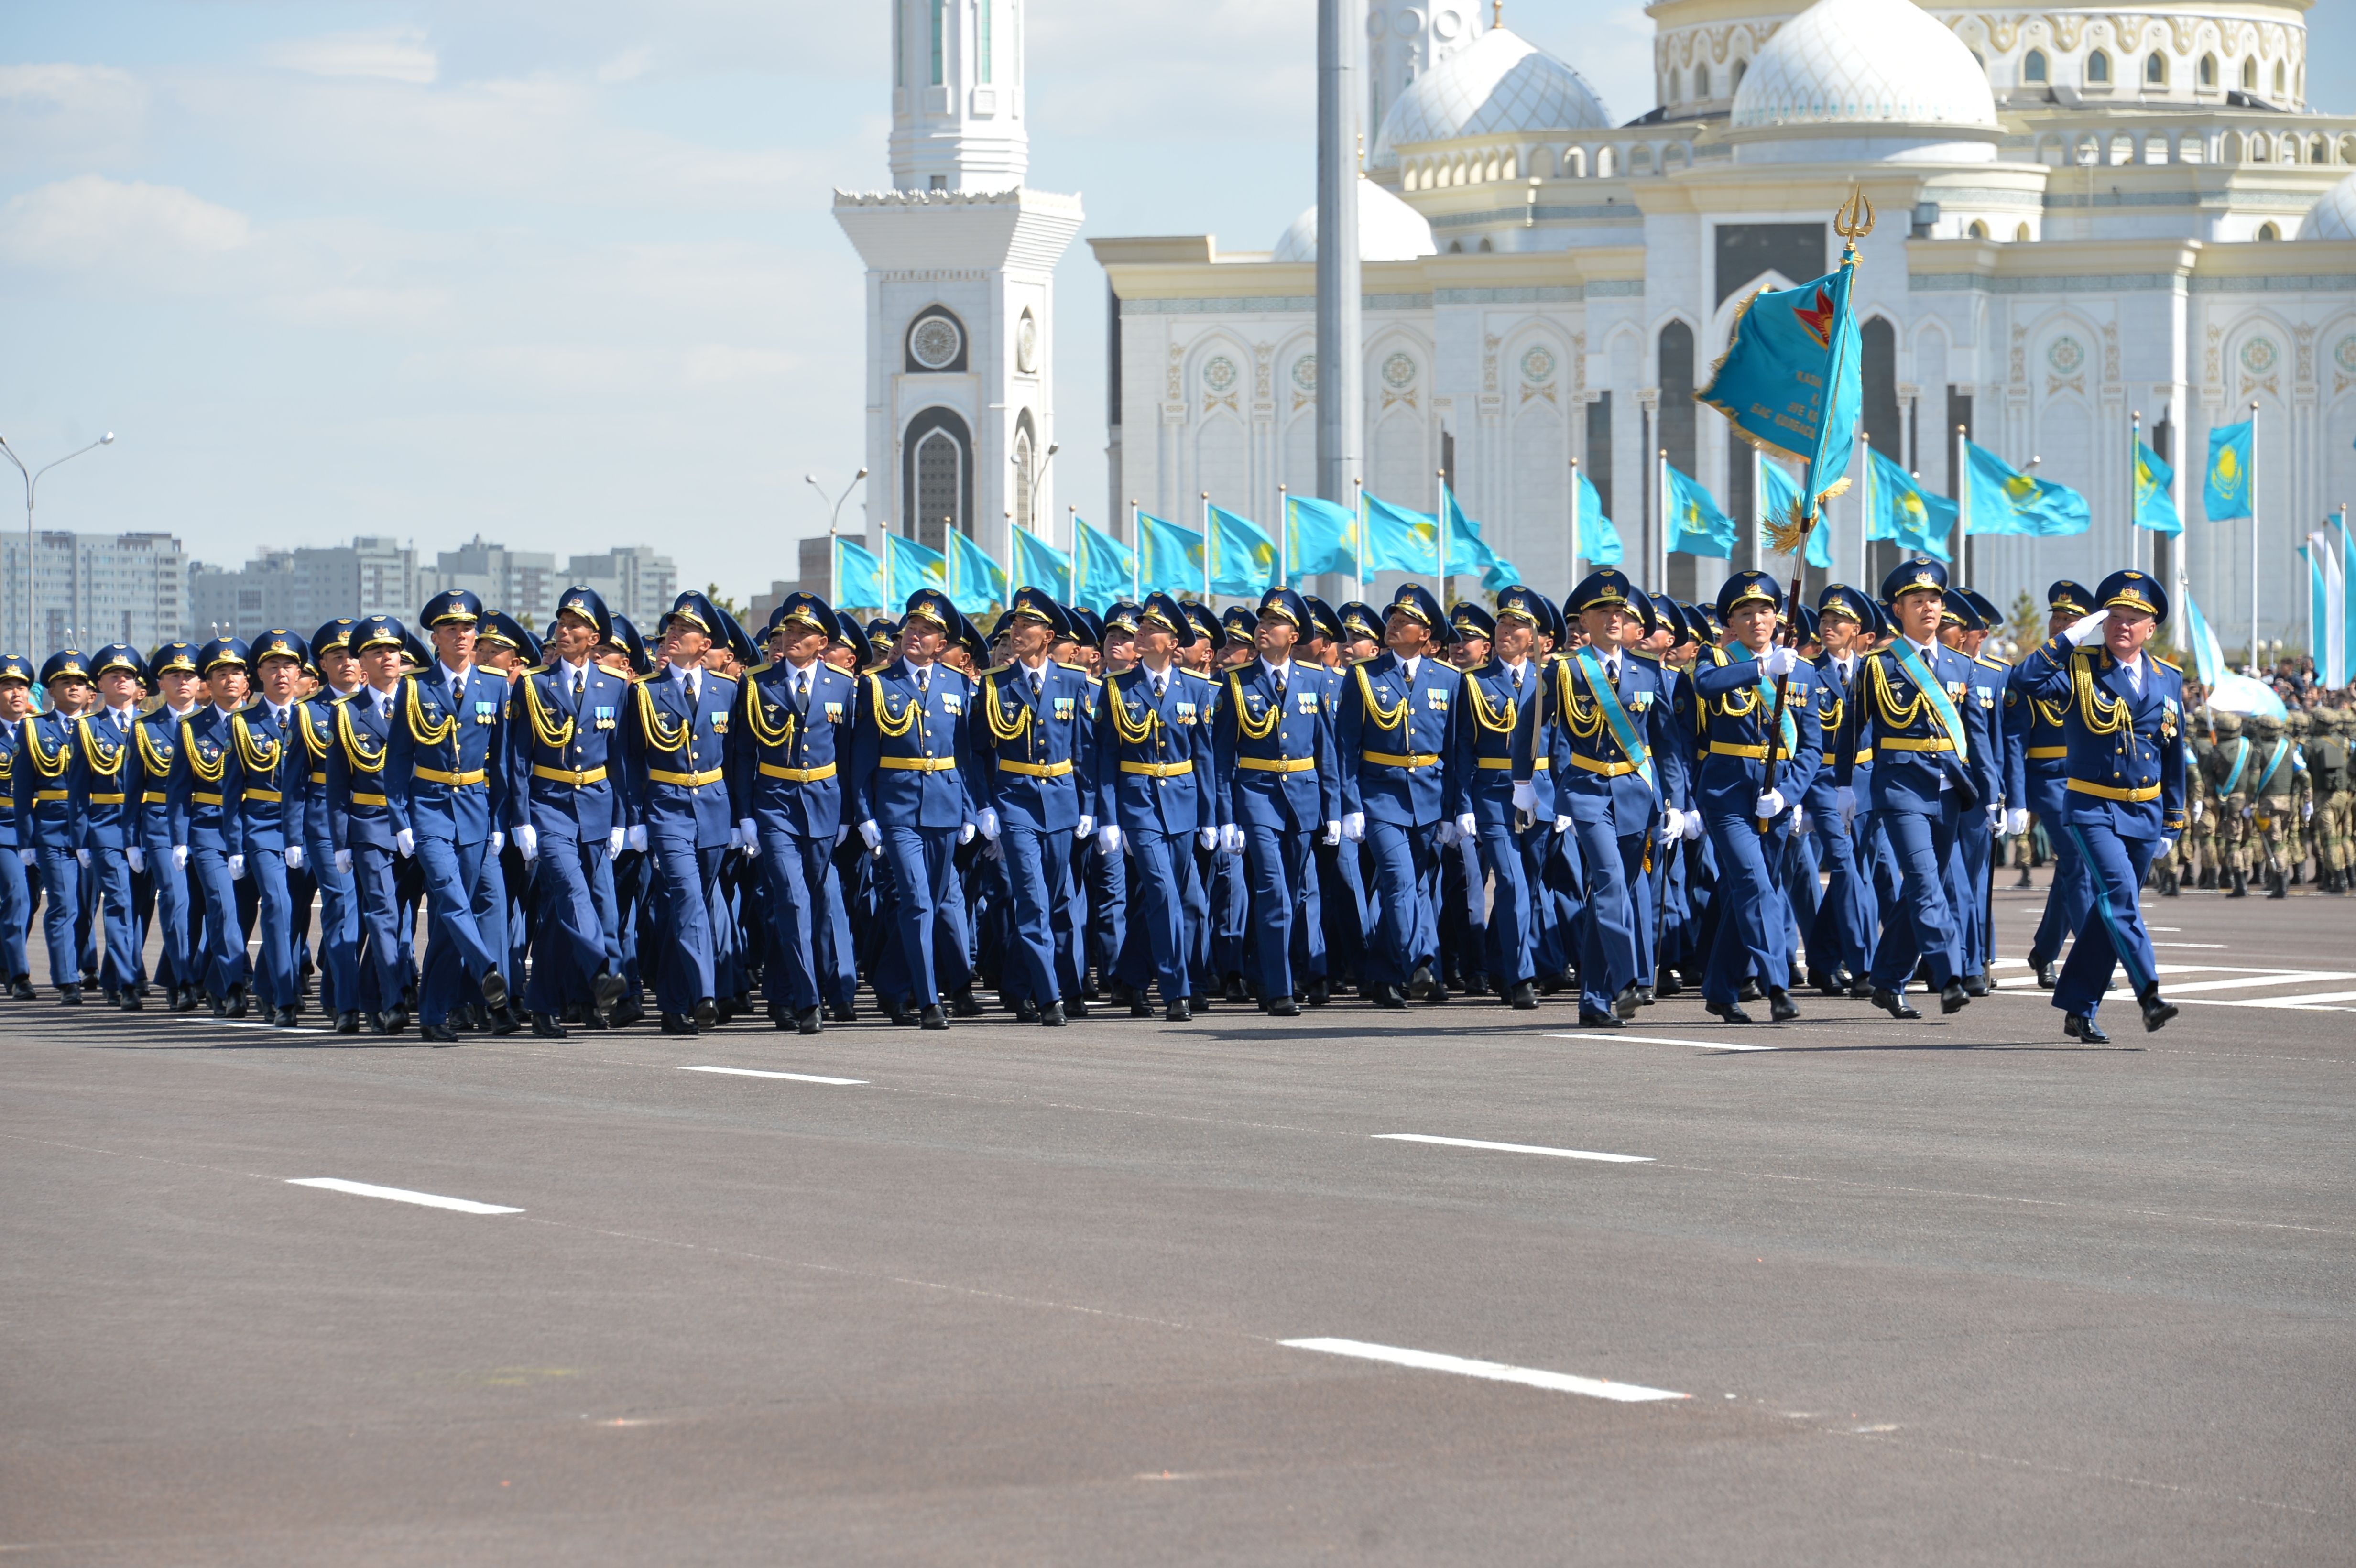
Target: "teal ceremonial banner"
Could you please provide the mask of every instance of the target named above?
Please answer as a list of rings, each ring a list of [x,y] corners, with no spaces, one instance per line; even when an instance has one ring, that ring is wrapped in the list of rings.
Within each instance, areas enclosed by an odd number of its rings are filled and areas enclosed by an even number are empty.
[[[1137,589],[1137,565],[1131,549],[1076,517],[1072,574],[1075,603],[1100,613],[1115,603],[1130,598]]]
[[[884,560],[884,606],[888,613],[897,615],[910,595],[926,587],[947,592],[948,586],[946,557],[903,536],[887,533]]]
[[[1779,464],[1762,456],[1755,464],[1758,480],[1756,500],[1762,550],[1774,551],[1774,545],[1769,532],[1779,524],[1788,522],[1802,500],[1799,485]],[[1830,529],[1820,527],[1811,530],[1805,550],[1805,565],[1828,570],[1832,567]]]
[[[2166,536],[2180,535],[2183,524],[2169,490],[2175,470],[2150,446],[2138,439],[2136,443],[2135,489],[2135,522],[2136,526]]]
[[[1736,533],[1735,524],[1718,506],[1704,485],[1665,463],[1661,465],[1665,478],[1668,552],[1730,560]]]
[[[1617,527],[1606,514],[1599,492],[1583,470],[1575,475],[1578,490],[1578,555],[1588,567],[1617,566],[1622,560],[1622,545]]]
[[[1357,515],[1350,508],[1317,498],[1287,495],[1285,501],[1286,558],[1288,586],[1297,586],[1308,576],[1329,573],[1355,577],[1356,569]]]
[[[881,609],[888,605],[883,584],[882,561],[862,546],[846,538],[837,537],[834,542],[834,601],[837,605]]]
[[[1367,543],[1365,573],[1391,571],[1428,577],[1439,575],[1439,525],[1437,516],[1410,511],[1367,494],[1364,497],[1364,531]]]
[[[2211,430],[2209,464],[2203,488],[2203,514],[2211,522],[2241,519],[2252,517],[2252,495],[2254,421],[2249,420]]]
[[[1034,586],[1048,592],[1058,603],[1074,603],[1072,559],[1023,528],[1013,528],[1012,573],[1013,587]]]
[[[1205,587],[1204,535],[1146,514],[1139,514],[1141,588],[1146,592],[1166,592],[1173,594],[1187,593],[1201,597]]]
[[[2062,537],[2088,531],[2092,514],[2083,496],[2067,486],[2019,473],[1985,449],[1966,440],[1965,445],[1967,457],[1966,531],[1973,535],[2018,535],[2032,537]]]
[[[948,592],[953,603],[969,615],[980,615],[993,606],[1003,606],[1011,598],[1006,571],[975,541],[960,531],[951,530],[949,537],[950,550],[948,562]]]
[[[1860,350],[1850,299],[1853,262],[1847,256],[1836,272],[1791,290],[1757,292],[1740,308],[1733,341],[1697,398],[1723,412],[1752,443],[1802,464],[1804,489],[1813,496],[1823,496],[1847,470],[1861,402]]]
[[[1865,503],[1869,514],[1868,539],[1896,542],[1904,551],[1927,555],[1945,562],[1951,559],[1950,543],[1958,508],[1955,502],[1922,490],[1902,467],[1878,450],[1870,449]]]
[[[1519,581],[1515,569],[1494,553],[1483,539],[1481,525],[1464,514],[1451,487],[1441,485],[1440,516],[1445,522],[1450,575],[1479,575],[1483,587],[1494,592]]]
[[[1207,508],[1212,543],[1211,588],[1213,593],[1257,599],[1276,582],[1278,565],[1276,544],[1256,523],[1213,505]]]

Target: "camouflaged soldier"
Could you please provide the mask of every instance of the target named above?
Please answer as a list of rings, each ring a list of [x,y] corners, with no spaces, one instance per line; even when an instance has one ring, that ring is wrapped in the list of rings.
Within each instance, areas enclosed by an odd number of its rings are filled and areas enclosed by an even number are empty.
[[[2216,750],[2214,716],[2205,704],[2195,713],[2190,739],[2191,758],[2188,770],[2188,813],[2190,825],[2179,851],[2187,857],[2188,867],[2197,862],[2197,886],[2207,891],[2219,887],[2219,808],[2210,772],[2210,759]]]
[[[2351,854],[2351,793],[2350,737],[2356,720],[2346,709],[2332,707],[2319,709],[2314,717],[2316,733],[2306,752],[2316,806],[2312,821],[2319,885],[2326,894],[2345,894],[2349,890]]]
[[[2287,869],[2288,886],[2299,887],[2305,879],[2305,866],[2314,853],[2313,824],[2314,800],[2310,781],[2308,802],[2303,811],[2294,814],[2285,837],[2285,863]],[[2304,770],[2314,727],[2307,711],[2293,708],[2285,722],[2285,732],[2294,749],[2298,765]]]
[[[2242,720],[2237,714],[2221,713],[2215,717],[2215,741],[2201,770],[2216,823],[2216,860],[2219,887],[2232,897],[2246,897],[2251,863],[2251,822],[2248,790],[2254,782],[2250,760],[2254,746],[2242,732]]]
[[[2283,722],[2266,715],[2253,715],[2248,721],[2251,741],[2246,787],[2252,830],[2250,850],[2253,871],[2262,873],[2270,898],[2286,898],[2290,869],[2297,853],[2298,831],[2303,816],[2313,810],[2303,756]]]

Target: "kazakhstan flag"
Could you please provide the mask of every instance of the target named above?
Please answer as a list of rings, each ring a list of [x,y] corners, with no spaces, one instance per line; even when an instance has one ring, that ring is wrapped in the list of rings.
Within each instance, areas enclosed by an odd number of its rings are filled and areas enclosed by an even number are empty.
[[[1958,508],[1955,502],[1924,491],[1901,465],[1878,450],[1871,450],[1868,479],[1869,539],[1894,541],[1904,550],[1948,561],[1951,558],[1949,544]],[[1976,502],[1980,485],[1976,471],[1972,485]]]
[[[1353,510],[1324,500],[1288,495],[1285,499],[1286,555],[1290,586],[1297,586],[1309,576],[1330,572],[1355,577],[1356,571],[1357,515]]]
[[[1806,490],[1815,497],[1826,494],[1847,470],[1861,404],[1860,340],[1849,300],[1853,269],[1847,261],[1834,272],[1792,290],[1757,292],[1740,309],[1733,341],[1697,399],[1722,411],[1753,443],[1801,464]]]
[[[1393,571],[1429,578],[1439,575],[1439,527],[1437,516],[1410,511],[1365,494],[1364,497],[1364,529],[1367,543],[1366,574]]]
[[[884,581],[884,609],[895,615],[910,595],[925,588],[948,592],[947,558],[902,535],[886,535]]]
[[[2018,535],[2034,537],[2062,537],[2087,532],[2091,522],[2090,507],[2082,495],[2067,486],[2019,473],[1993,453],[1966,440],[1968,514],[1965,525],[1970,535]],[[1877,464],[1877,485],[1881,471]]]
[[[1204,535],[1143,513],[1138,515],[1143,591],[1202,595],[1205,583]]]
[[[1735,523],[1719,508],[1703,485],[1665,463],[1669,552],[1730,560],[1736,534]]]
[[[2211,431],[2209,465],[2203,489],[2203,512],[2209,521],[2217,522],[2252,517],[2252,495],[2254,421],[2246,421]]]
[[[1136,587],[1136,560],[1130,547],[1076,517],[1072,572],[1075,603],[1100,612],[1116,603],[1130,598]]]
[[[1012,566],[1015,586],[1033,586],[1044,590],[1060,603],[1072,603],[1072,559],[1048,544],[1028,529],[1018,527],[1013,529]]]
[[[1256,598],[1275,584],[1278,561],[1275,543],[1256,523],[1213,505],[1208,508],[1213,551],[1211,585],[1213,593]]]
[[[948,561],[948,592],[952,602],[968,615],[980,615],[991,607],[1004,605],[1011,598],[1006,572],[977,542],[960,531],[952,530],[949,535],[950,550]]]
[[[834,596],[837,605],[884,608],[889,603],[883,588],[882,563],[877,557],[849,539],[838,536],[834,542]]]
[[[1448,575],[1481,575],[1484,586],[1494,588],[1510,585],[1515,580],[1510,576],[1494,584],[1488,580],[1503,564],[1482,538],[1481,525],[1465,515],[1449,485],[1441,485],[1440,517],[1445,519],[1449,560]]]
[[[2136,440],[2135,483],[2135,525],[2159,534],[2174,536],[2181,533],[2182,522],[2169,489],[2174,476],[2174,470],[2147,443]]]
[[[1622,558],[1622,545],[1617,528],[1605,513],[1600,494],[1583,470],[1577,473],[1578,498],[1578,553],[1581,561],[1592,567],[1618,565]]]
[[[1772,553],[1775,548],[1769,530],[1790,519],[1795,507],[1803,505],[1799,486],[1780,464],[1762,458],[1755,468],[1760,479],[1757,499],[1762,550]],[[1829,529],[1820,526],[1810,532],[1805,552],[1805,565],[1829,570],[1832,564]]]

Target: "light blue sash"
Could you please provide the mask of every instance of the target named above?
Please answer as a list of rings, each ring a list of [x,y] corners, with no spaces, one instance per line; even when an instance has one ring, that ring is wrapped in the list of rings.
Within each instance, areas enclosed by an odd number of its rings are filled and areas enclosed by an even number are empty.
[[[1961,719],[1951,699],[1903,638],[1899,638],[1890,650],[1902,671],[1916,687],[1929,704],[1946,738],[1951,741],[1958,763],[1968,766],[1967,739]]]
[[[2290,742],[2286,739],[2277,741],[2263,774],[2251,793],[2255,795],[2263,795],[2289,750]]]
[[[1660,794],[1648,747],[1641,741],[1612,683],[1590,649],[1580,648],[1576,659],[1615,740],[1656,799]]]
[[[1755,683],[1762,714],[1772,711],[1778,712],[1782,753],[1788,760],[1796,752],[1796,726],[1787,705],[1778,709],[1774,702],[1774,683],[1762,674]],[[1756,662],[1756,656],[1746,646],[1738,641],[1728,645],[1724,650],[1731,662]]]
[[[2237,741],[2237,753],[2228,777],[2223,783],[2219,792],[2221,795],[2230,795],[2235,792],[2250,754],[2251,741],[2245,737],[2238,737]]]

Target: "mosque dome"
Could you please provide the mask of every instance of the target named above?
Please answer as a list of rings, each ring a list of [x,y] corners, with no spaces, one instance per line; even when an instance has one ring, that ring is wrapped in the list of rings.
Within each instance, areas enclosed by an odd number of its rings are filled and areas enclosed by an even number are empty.
[[[2356,175],[2351,175],[2335,185],[2319,198],[2309,210],[2297,231],[2297,238],[2303,240],[2356,240]]]
[[[1376,168],[1394,165],[1399,147],[1488,135],[1610,128],[1612,123],[1601,101],[1576,70],[1501,25],[1491,28],[1472,45],[1423,72],[1399,96],[1384,117],[1369,163]]]
[[[1882,127],[1952,127],[1969,134],[1994,133],[1998,123],[1987,75],[1965,44],[1951,28],[1909,0],[1819,0],[1776,31],[1752,61],[1733,99],[1730,127],[1734,131],[1815,126],[1847,136],[1885,136]]]
[[[1429,224],[1421,215],[1393,193],[1361,176],[1357,187],[1359,246],[1361,262],[1411,260],[1436,253],[1437,248]],[[1269,259],[1276,262],[1308,262],[1316,260],[1319,210],[1313,203],[1290,225],[1274,247]]]

